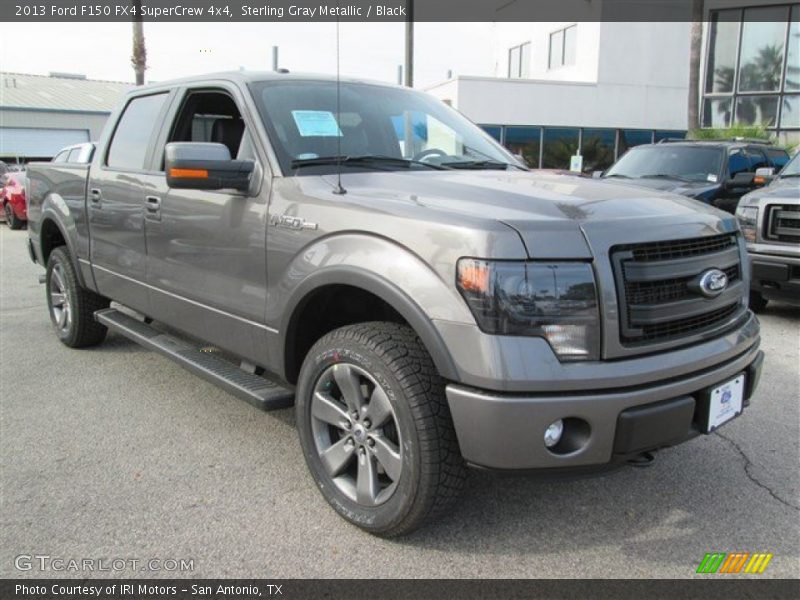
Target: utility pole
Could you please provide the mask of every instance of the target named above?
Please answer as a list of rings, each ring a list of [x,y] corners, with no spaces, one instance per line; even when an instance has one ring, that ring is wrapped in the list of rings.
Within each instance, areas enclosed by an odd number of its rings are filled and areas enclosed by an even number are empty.
[[[272,71],[278,71],[279,65],[279,46],[272,46]]]
[[[145,76],[147,57],[143,31],[143,25],[141,12],[142,10],[141,0],[133,0],[132,4],[135,12],[132,23],[133,31],[133,38],[131,64],[134,69],[136,85],[143,85],[145,81]]]
[[[413,6],[414,0],[407,0],[407,19],[405,25],[405,85],[408,87],[413,87],[413,73],[414,51],[414,35]]]

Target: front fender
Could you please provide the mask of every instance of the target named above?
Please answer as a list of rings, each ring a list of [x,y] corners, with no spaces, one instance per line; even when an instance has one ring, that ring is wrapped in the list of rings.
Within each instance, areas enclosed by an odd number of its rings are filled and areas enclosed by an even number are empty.
[[[453,284],[446,281],[418,256],[408,249],[386,239],[363,234],[345,234],[319,240],[298,255],[285,270],[281,279],[274,288],[277,297],[268,305],[283,308],[281,316],[275,315],[281,336],[281,350],[285,352],[305,300],[322,287],[330,285],[347,285],[362,289],[382,299],[401,315],[417,333],[431,355],[440,374],[447,379],[458,380],[457,370],[442,336],[434,321],[474,323],[474,319]]]

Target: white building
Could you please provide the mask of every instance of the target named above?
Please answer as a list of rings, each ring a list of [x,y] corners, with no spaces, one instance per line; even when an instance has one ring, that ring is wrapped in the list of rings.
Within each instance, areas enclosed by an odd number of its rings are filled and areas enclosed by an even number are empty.
[[[567,168],[570,155],[581,149],[585,171],[608,167],[628,147],[669,137],[683,137],[686,131],[689,77],[690,22],[616,22],[583,21],[556,23],[495,23],[495,77],[458,76],[429,88],[429,92],[454,106],[535,167]],[[764,123],[783,140],[800,141],[800,96],[792,93],[800,91],[800,32],[798,28],[799,4],[752,7],[742,0],[706,0],[700,99],[703,126]],[[597,2],[587,4],[587,19],[599,10]]]
[[[110,113],[131,85],[127,83],[91,80],[82,75],[52,73],[48,76],[1,72],[0,77],[0,159],[10,162],[49,159],[65,146],[97,140]]]

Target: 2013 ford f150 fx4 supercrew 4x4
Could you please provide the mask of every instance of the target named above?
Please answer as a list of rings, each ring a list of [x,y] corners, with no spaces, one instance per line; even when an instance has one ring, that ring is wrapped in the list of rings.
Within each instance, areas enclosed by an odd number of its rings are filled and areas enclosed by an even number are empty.
[[[746,249],[734,217],[678,195],[561,175],[531,173],[486,134],[443,103],[421,92],[381,84],[288,74],[239,72],[157,84],[132,90],[110,120],[89,166],[51,163],[30,165],[29,233],[32,256],[46,268],[47,303],[57,335],[69,347],[99,344],[109,328],[142,343],[266,410],[295,404],[297,428],[310,473],[325,498],[341,516],[374,534],[399,536],[447,510],[463,485],[467,465],[503,470],[568,469],[614,464],[716,429],[746,408],[757,383],[762,360],[758,322],[748,308]],[[197,343],[216,346],[220,353],[199,352]]]

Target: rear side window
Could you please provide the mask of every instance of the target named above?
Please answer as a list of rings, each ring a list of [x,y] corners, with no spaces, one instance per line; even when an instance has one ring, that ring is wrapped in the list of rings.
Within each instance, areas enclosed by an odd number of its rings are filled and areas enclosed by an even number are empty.
[[[65,162],[67,158],[69,152],[68,150],[64,150],[60,152],[52,159],[52,162]]]
[[[79,157],[81,150],[80,146],[71,150],[67,158],[67,162],[74,163],[80,162],[79,161]]]
[[[765,152],[769,161],[771,166],[775,168],[776,172],[782,168],[789,162],[789,158],[788,154],[784,150],[778,149],[767,149]]]
[[[112,138],[107,157],[107,165],[112,168],[135,169],[143,169],[149,142],[158,119],[159,114],[167,97],[166,93],[134,98],[127,106],[117,126]]]

